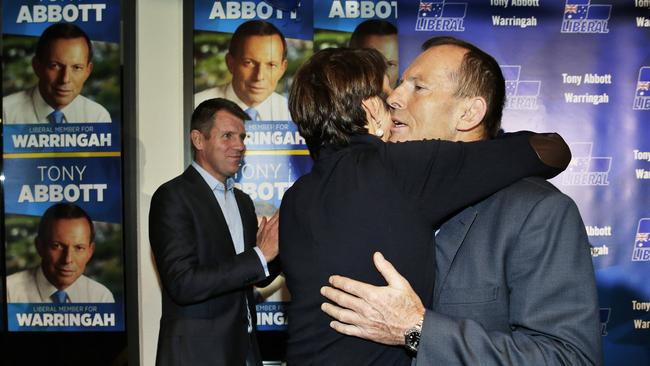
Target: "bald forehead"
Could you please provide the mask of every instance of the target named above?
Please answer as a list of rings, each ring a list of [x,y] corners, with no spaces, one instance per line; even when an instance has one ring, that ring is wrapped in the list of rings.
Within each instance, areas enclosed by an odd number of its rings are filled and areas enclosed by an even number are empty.
[[[411,78],[426,80],[429,79],[443,77],[451,77],[457,73],[462,62],[464,56],[469,50],[455,45],[436,45],[422,52],[414,61],[404,74],[404,80]]]
[[[452,65],[460,66],[465,54],[469,51],[462,47],[455,45],[437,45],[439,46],[434,46],[424,51],[419,57],[421,57],[427,61],[438,61],[442,63],[446,63]]]

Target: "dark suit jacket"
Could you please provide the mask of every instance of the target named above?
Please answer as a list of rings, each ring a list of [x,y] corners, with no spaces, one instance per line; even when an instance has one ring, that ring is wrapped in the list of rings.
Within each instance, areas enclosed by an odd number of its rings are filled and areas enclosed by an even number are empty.
[[[467,144],[438,141],[424,141],[392,144],[385,144],[372,135],[352,136],[349,146],[341,149],[324,146],[311,172],[298,180],[283,196],[280,221],[280,256],[292,299],[288,309],[289,323],[288,359],[289,365],[389,365],[410,364],[410,358],[402,347],[390,347],[336,333],[328,326],[330,319],[319,308],[323,300],[318,289],[327,283],[328,276],[338,274],[379,285],[385,283],[372,264],[372,252],[381,251],[410,282],[425,304],[431,304],[434,279],[434,261],[432,229],[448,214],[529,174],[553,174],[558,173],[540,163],[524,136],[498,141],[489,141]]]
[[[432,311],[427,311],[417,358],[417,365],[602,365],[600,326],[597,295],[589,243],[576,204],[549,183],[539,178],[526,178],[498,192],[475,206],[466,209],[444,224],[436,238],[437,279]]]
[[[190,166],[182,175],[162,185],[152,197],[149,221],[150,240],[162,286],[162,311],[156,365],[245,365],[245,358],[251,346],[259,361],[259,352],[254,335],[248,335],[247,327],[246,297],[255,324],[255,312],[252,285],[265,279],[264,269],[257,254],[253,249],[256,244],[257,221],[253,204],[250,198],[238,189],[234,191],[242,220],[246,250],[237,256],[224,216],[210,187],[196,170]]]

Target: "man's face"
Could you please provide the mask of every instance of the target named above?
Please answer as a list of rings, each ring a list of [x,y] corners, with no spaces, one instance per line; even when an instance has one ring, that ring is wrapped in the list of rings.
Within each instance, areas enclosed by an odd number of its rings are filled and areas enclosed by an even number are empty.
[[[193,135],[193,141],[196,151],[195,160],[200,165],[214,177],[223,183],[238,171],[246,149],[244,143],[246,134],[243,120],[224,110],[220,110],[215,114],[213,125],[208,139],[199,132],[194,129],[193,133],[198,133],[198,135]]]
[[[250,107],[256,106],[268,98],[275,90],[279,81],[286,70],[287,60],[282,58],[284,50],[280,36],[276,35],[268,36],[250,36],[245,39],[239,50],[237,55],[227,54],[226,59],[228,68],[232,76],[232,86],[237,96]]]
[[[71,39],[56,39],[49,45],[49,54],[44,61],[34,58],[32,63],[34,71],[39,79],[39,89],[45,101],[54,109],[61,109],[69,104],[80,94],[84,84],[91,72],[93,67],[88,58],[89,54],[89,50],[84,38],[75,38]]]
[[[388,103],[394,108],[392,114],[395,125],[391,130],[391,142],[428,139],[439,139],[455,141],[459,139],[458,132],[455,127],[464,112],[461,107],[461,99],[453,96],[457,89],[457,83],[451,77],[452,72],[457,72],[460,66],[466,50],[456,46],[444,45],[431,48],[419,55],[404,73],[400,85],[388,96]]]
[[[42,260],[41,264],[44,273],[49,282],[59,289],[62,290],[73,284],[85,271],[86,265],[93,255],[95,244],[90,241],[91,231],[88,223],[85,218],[75,218],[73,219],[60,219],[55,221],[52,227],[50,241],[46,242],[46,238],[38,242],[37,246],[38,252]]]
[[[397,35],[369,35],[364,38],[362,48],[371,48],[378,51],[386,58],[388,65],[387,71],[391,88],[396,86],[398,75],[398,54]]]

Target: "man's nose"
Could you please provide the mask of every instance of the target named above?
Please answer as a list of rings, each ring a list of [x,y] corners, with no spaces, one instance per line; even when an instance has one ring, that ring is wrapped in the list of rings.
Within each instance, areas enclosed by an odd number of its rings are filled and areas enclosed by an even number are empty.
[[[66,248],[64,249],[63,250],[63,254],[62,259],[64,263],[71,263],[72,261],[73,253],[72,255],[72,251],[70,248]]]
[[[62,67],[59,75],[59,79],[60,83],[64,84],[69,82],[70,80],[71,72],[69,67]]]
[[[236,142],[233,147],[234,148],[239,151],[245,151],[246,147],[244,142],[244,138],[240,138],[236,139]]]
[[[254,70],[254,75],[255,80],[263,80],[264,78],[264,67],[261,65],[257,65],[255,69]]]
[[[387,102],[390,107],[394,109],[400,109],[404,108],[405,102],[404,104],[404,99],[402,93],[403,89],[401,85],[399,85],[390,93],[387,99]]]

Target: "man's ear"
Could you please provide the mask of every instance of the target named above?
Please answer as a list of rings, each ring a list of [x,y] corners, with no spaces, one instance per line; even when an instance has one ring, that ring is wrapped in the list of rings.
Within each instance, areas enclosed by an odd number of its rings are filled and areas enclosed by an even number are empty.
[[[284,59],[281,64],[280,71],[281,69],[280,79],[284,74],[288,66],[288,60],[286,59]]]
[[[91,242],[89,246],[89,259],[92,258],[93,254],[94,254],[95,246],[95,242]]]
[[[41,71],[41,65],[38,59],[34,56],[31,61],[32,67],[33,70],[35,75],[40,79],[41,78],[41,74],[40,69]]]
[[[465,132],[470,131],[480,126],[481,122],[487,113],[487,105],[486,100],[482,97],[478,96],[476,97],[467,98],[463,103],[462,102],[464,110],[456,126],[457,130]]]
[[[34,240],[34,244],[38,254],[42,259],[44,256],[44,254],[41,241],[39,237],[37,235]]]
[[[227,67],[231,75],[233,74],[233,70],[235,65],[235,60],[232,55],[228,52],[225,58]]]
[[[191,141],[194,147],[197,151],[199,151],[203,150],[203,147],[204,139],[203,135],[199,130],[193,129],[190,136],[191,137]]]

